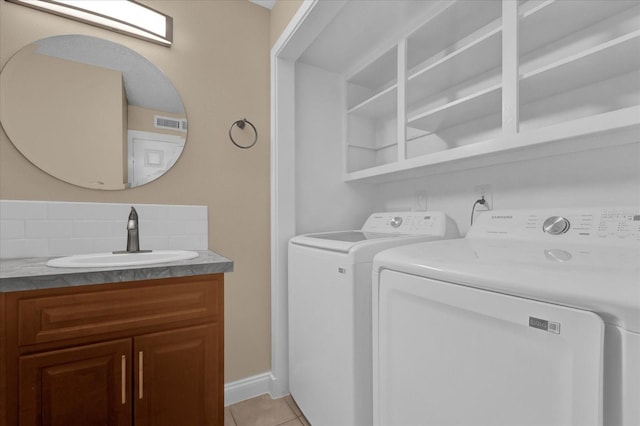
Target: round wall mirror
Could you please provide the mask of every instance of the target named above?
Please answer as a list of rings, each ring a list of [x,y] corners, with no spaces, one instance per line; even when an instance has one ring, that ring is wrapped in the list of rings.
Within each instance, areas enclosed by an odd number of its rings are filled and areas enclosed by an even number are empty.
[[[136,187],[151,182],[165,173],[175,164],[182,152],[187,137],[187,119],[181,98],[172,84],[155,65],[139,54],[120,44],[85,35],[65,35],[46,38],[25,46],[9,60],[0,74],[0,121],[4,130],[17,149],[31,162],[45,172],[68,183],[88,188],[114,190]]]

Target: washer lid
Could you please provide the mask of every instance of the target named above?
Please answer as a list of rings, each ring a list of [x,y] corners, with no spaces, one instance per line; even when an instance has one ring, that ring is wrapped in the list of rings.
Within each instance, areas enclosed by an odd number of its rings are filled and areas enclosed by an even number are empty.
[[[390,244],[391,248],[399,244],[393,241],[401,238],[408,239],[415,239],[417,242],[426,240],[425,236],[385,233],[377,233],[365,232],[357,230],[350,230],[313,234],[308,234],[297,236],[291,239],[291,244],[299,245],[327,250],[342,252],[346,253],[358,247],[362,247],[374,245],[381,246]]]
[[[359,231],[340,231],[338,232],[334,232],[314,234],[308,234],[307,237],[312,238],[324,239],[329,240],[349,242],[358,242],[373,239],[392,237],[404,236],[400,234],[395,234],[375,233]]]
[[[597,313],[607,322],[635,332],[640,332],[640,249],[605,246],[543,242],[514,241],[495,239],[466,239],[438,241],[427,244],[420,243],[396,248],[379,253],[374,259],[374,271],[379,273],[383,268],[448,282],[589,310]]]
[[[421,211],[419,212],[394,212],[374,213],[370,215],[361,230],[352,230],[305,234],[294,237],[290,240],[291,244],[342,252],[346,253],[357,247],[368,247],[375,246],[378,250],[399,245],[398,238],[415,238],[416,242],[420,241],[450,238],[455,238],[459,236],[456,224],[442,212],[432,211]]]

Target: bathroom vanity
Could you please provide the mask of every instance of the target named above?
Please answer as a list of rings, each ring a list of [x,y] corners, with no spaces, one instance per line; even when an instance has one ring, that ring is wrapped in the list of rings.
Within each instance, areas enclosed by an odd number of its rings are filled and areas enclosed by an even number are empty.
[[[224,414],[224,319],[224,273],[232,270],[233,262],[205,250],[197,259],[133,268],[84,269],[46,268],[44,259],[3,260],[0,284],[0,425],[81,425],[98,424],[121,425],[222,425]]]

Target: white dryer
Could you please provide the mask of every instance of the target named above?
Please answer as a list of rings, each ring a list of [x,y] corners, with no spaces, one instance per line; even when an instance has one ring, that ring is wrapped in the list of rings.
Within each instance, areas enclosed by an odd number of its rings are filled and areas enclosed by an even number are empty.
[[[375,213],[368,218],[361,230],[302,235],[292,238],[289,244],[289,388],[294,399],[313,426],[368,426],[372,424],[371,296],[372,258],[381,250],[407,244],[458,237],[457,225],[442,212],[408,212],[404,213]]]
[[[378,253],[374,261],[373,320],[374,426],[418,425],[599,426],[640,425],[640,211],[637,207],[486,212],[479,216],[465,238],[397,248]]]

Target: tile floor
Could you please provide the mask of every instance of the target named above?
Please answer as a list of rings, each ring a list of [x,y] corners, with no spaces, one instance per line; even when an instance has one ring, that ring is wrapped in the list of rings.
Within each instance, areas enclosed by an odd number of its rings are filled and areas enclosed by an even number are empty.
[[[283,398],[273,399],[267,394],[266,394],[225,407],[225,426],[310,426],[310,425],[290,395]]]

